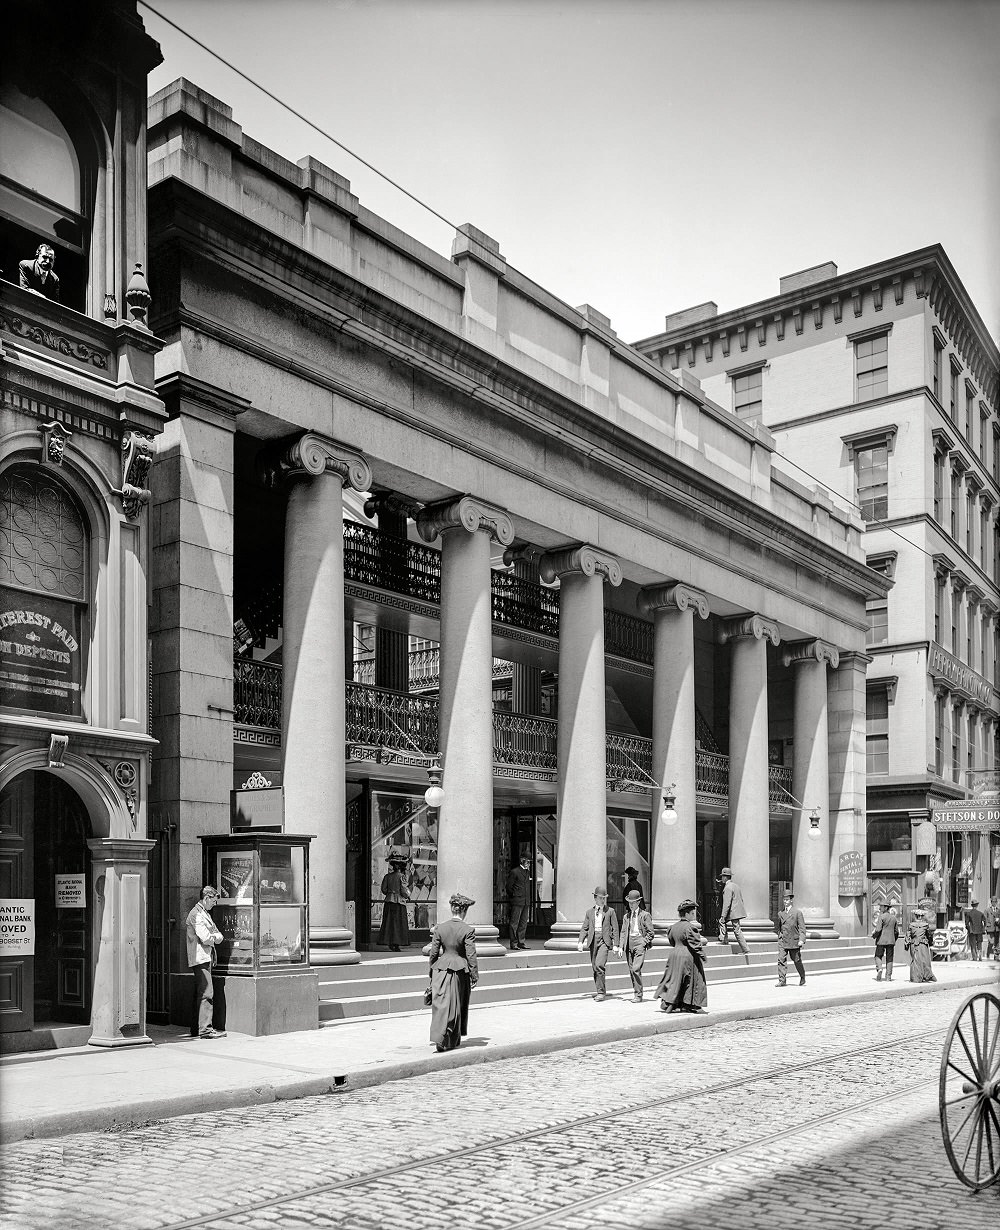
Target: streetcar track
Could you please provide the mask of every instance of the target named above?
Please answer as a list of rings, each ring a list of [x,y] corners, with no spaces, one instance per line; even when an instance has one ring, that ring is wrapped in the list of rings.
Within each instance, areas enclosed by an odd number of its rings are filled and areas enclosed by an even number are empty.
[[[165,1225],[159,1230],[191,1230],[283,1205],[374,1184],[410,1172],[521,1144],[549,1135],[565,1133],[600,1122],[629,1117],[681,1102],[706,1097],[755,1083],[902,1045],[913,1046],[912,1034],[830,1054],[795,1064],[778,1066],[739,1078],[678,1092],[623,1108],[595,1113],[490,1140],[480,1145],[436,1152],[430,1156],[309,1187]],[[504,1230],[524,1230],[586,1210],[628,1192],[649,1186],[667,1176],[682,1174],[708,1166],[831,1121],[859,1109],[901,1097],[937,1081],[935,1077],[814,1118],[802,1123],[687,1163],[671,1167],[600,1194],[509,1226]],[[923,1033],[921,1041],[947,1032],[947,1027]]]

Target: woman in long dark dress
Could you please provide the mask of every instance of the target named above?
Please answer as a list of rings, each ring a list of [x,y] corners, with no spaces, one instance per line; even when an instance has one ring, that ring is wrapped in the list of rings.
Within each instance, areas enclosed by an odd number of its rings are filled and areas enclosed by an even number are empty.
[[[908,949],[910,957],[910,982],[937,982],[936,976],[933,971],[931,950],[934,928],[927,919],[924,910],[913,910],[913,914],[903,945]]]
[[[382,917],[378,937],[378,943],[388,945],[390,951],[399,952],[401,946],[408,946],[410,942],[406,906],[409,896],[403,877],[406,866],[406,859],[398,856],[389,856],[390,871],[383,877],[380,887],[384,900]]]
[[[450,897],[451,918],[436,925],[432,933],[429,954],[432,1016],[429,1036],[439,1052],[457,1048],[468,1031],[468,1014],[471,991],[478,981],[478,966],[474,928],[465,921],[467,911],[476,902],[458,892]]]
[[[678,905],[678,921],[669,928],[667,937],[670,949],[663,975],[654,993],[661,1000],[660,1009],[665,1012],[683,1011],[696,1013],[705,1011],[707,1006],[707,985],[705,977],[703,952],[705,944],[700,925],[696,920],[697,903],[687,898]]]

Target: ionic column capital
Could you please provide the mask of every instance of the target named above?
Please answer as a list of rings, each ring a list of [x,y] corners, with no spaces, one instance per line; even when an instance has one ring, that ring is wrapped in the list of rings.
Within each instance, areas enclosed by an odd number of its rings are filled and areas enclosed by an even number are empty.
[[[722,622],[719,633],[719,641],[723,644],[730,640],[767,639],[776,647],[780,642],[780,635],[777,624],[757,614],[747,614]]]
[[[703,593],[683,584],[676,583],[644,587],[640,592],[637,599],[637,605],[643,613],[653,613],[663,610],[685,611],[692,608],[702,619],[707,619],[710,612],[708,600]]]
[[[389,490],[373,491],[363,508],[367,517],[377,516],[385,512],[410,519],[415,519],[422,506],[419,502],[413,500]]]
[[[838,648],[827,642],[816,639],[788,643],[782,652],[782,661],[785,666],[802,664],[808,662],[814,662],[825,663],[835,670],[839,665],[840,656]]]
[[[463,528],[471,534],[484,529],[501,545],[509,546],[514,537],[513,523],[507,511],[468,495],[457,497],[427,505],[416,515],[416,525],[421,538],[429,543],[449,529]]]
[[[305,432],[295,440],[282,443],[262,453],[257,461],[265,485],[274,487],[301,477],[314,478],[326,473],[337,474],[344,485],[359,491],[371,490],[372,478],[371,467],[363,455],[317,433]]]
[[[539,569],[542,580],[549,584],[565,575],[577,573],[587,576],[602,575],[607,582],[616,587],[622,583],[622,568],[616,558],[587,544],[578,544],[558,551],[545,554],[540,561]]]

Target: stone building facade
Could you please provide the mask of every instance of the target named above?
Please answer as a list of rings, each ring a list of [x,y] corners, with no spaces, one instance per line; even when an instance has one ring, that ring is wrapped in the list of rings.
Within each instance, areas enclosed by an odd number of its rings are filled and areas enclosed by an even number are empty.
[[[684,372],[668,372],[617,337],[608,319],[589,305],[573,309],[506,263],[499,243],[470,224],[458,228],[449,257],[429,249],[364,207],[345,178],[310,157],[294,164],[245,135],[225,103],[180,80],[149,103],[149,206],[158,392],[169,412],[153,468],[152,622],[155,767],[151,816],[164,842],[167,903],[160,923],[174,999],[184,1000],[181,936],[168,927],[193,901],[201,875],[201,836],[226,832],[256,786],[280,793],[286,831],[312,834],[310,956],[315,965],[352,962],[376,943],[387,854],[407,856],[411,927],[421,936],[456,889],[469,893],[482,952],[502,954],[506,870],[524,853],[536,868],[531,930],[551,947],[571,947],[596,883],[618,896],[625,864],[638,868],[661,932],[684,895],[697,895],[711,923],[720,868],[731,863],[747,897],[751,938],[772,939],[772,892],[793,877],[813,934],[855,934],[862,924],[861,898],[840,892],[839,856],[864,849],[865,603],[884,600],[890,581],[866,566],[860,515],[784,466],[768,428],[733,417]],[[423,791],[441,764],[441,807],[427,807]]]
[[[864,550],[869,565],[894,583],[890,592],[868,602],[866,702],[867,822],[866,863],[872,899],[908,906],[928,894],[936,899],[940,920],[956,918],[973,897],[983,903],[1000,888],[1000,693],[996,684],[1000,641],[1000,436],[997,346],[942,247],[932,246],[841,275],[831,262],[780,279],[779,295],[721,314],[712,302],[667,316],[664,332],[636,344],[662,371],[682,371],[698,378],[705,392],[739,421],[765,426],[805,482],[817,480],[854,503],[865,524]]]
[[[28,1049],[86,1041],[109,1047],[146,1042],[146,893],[151,842],[146,836],[151,746],[147,660],[148,474],[164,410],[154,388],[155,341],[147,325],[145,170],[146,73],[161,58],[128,0],[101,6],[15,6],[4,18],[4,68],[0,104],[0,573],[0,1047]]]

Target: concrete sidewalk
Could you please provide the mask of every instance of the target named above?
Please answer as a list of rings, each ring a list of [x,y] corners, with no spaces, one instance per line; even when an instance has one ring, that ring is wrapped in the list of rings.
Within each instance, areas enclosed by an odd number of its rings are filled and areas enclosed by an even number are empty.
[[[701,1015],[663,1014],[656,999],[637,1004],[618,996],[599,1004],[580,996],[476,1007],[474,993],[468,1036],[459,1050],[438,1055],[428,1043],[429,1010],[340,1022],[316,1031],[257,1038],[236,1034],[214,1041],[194,1039],[177,1027],[151,1027],[155,1045],[111,1050],[88,1047],[11,1056],[0,1060],[0,1142],[65,1135],[187,1114],[365,1087],[441,1069],[694,1028],[707,1028],[721,1021],[742,1020],[951,988],[991,987],[1000,996],[1000,964],[935,963],[936,984],[910,984],[905,964],[891,984],[874,982],[873,970],[817,976],[801,988],[793,981],[784,989],[775,988],[773,970],[765,978],[709,984],[709,1013]]]

